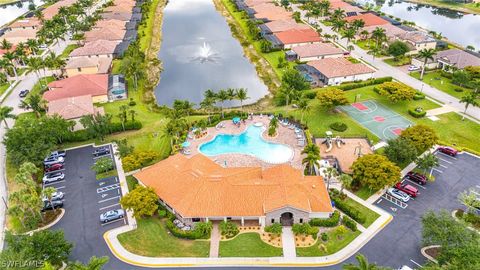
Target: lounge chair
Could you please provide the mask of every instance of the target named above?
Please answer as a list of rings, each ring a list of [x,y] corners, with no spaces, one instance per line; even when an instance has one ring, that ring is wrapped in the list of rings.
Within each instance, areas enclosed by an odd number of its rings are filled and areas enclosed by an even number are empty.
[[[301,134],[296,134],[296,138],[303,138],[303,135]]]
[[[190,139],[192,139],[193,141],[194,138],[195,137],[190,134],[188,134],[187,138]]]
[[[183,152],[185,155],[190,155],[191,153],[192,152],[188,149],[184,149]]]

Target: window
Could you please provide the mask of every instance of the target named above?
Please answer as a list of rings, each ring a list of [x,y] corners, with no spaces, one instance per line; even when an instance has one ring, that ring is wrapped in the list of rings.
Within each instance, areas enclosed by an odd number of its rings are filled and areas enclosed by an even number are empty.
[[[271,223],[275,223],[275,219],[273,217],[271,220]]]
[[[229,221],[233,219],[231,217],[227,217],[228,222]]]
[[[300,218],[299,222],[302,223],[303,223],[303,218]]]
[[[81,68],[77,68],[77,71],[80,72],[82,71]]]
[[[195,222],[200,222],[200,218],[192,218],[192,221]]]

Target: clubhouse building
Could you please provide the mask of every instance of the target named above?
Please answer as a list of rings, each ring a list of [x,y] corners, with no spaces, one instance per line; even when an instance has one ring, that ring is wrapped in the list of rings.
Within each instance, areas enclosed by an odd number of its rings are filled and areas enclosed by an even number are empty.
[[[144,186],[152,187],[161,201],[183,224],[192,225],[196,222],[230,220],[235,221],[242,225],[246,224],[264,226],[277,222],[287,226],[297,223],[307,222],[312,218],[327,218],[333,211],[332,204],[322,177],[318,176],[304,176],[303,171],[294,168],[287,164],[278,165],[264,170],[260,167],[223,167],[202,154],[198,154],[189,158],[181,154],[176,154],[136,173],[134,177]]]

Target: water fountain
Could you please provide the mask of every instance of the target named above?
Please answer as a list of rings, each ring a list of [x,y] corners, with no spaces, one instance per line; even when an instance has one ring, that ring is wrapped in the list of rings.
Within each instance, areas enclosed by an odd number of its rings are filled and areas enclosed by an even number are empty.
[[[220,58],[218,55],[211,47],[208,43],[204,42],[203,44],[198,51],[196,56],[193,59],[193,61],[201,63],[217,63]]]

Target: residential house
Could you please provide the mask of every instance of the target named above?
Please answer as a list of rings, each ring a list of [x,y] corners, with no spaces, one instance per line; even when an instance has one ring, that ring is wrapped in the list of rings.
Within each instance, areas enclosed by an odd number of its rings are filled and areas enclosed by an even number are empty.
[[[9,25],[8,28],[11,31],[29,29],[38,29],[42,27],[41,21],[34,17],[31,18],[21,19],[17,20]]]
[[[55,100],[72,97],[91,95],[92,97],[93,103],[106,102],[108,101],[108,83],[109,75],[105,74],[83,74],[48,83],[48,90],[43,94],[43,98],[48,102]]]
[[[85,43],[84,46],[75,49],[70,53],[69,57],[72,58],[81,57],[86,56],[90,58],[113,58],[116,46],[120,43],[117,41],[105,40],[97,40]]]
[[[357,15],[364,11],[364,10],[356,6],[354,6],[350,4],[343,1],[330,1],[330,5],[329,10],[332,12],[337,9],[340,9],[344,11],[347,16],[348,17]]]
[[[133,6],[129,4],[118,4],[120,5],[116,5],[108,7],[104,9],[103,8],[103,12],[129,12],[136,13],[141,12],[141,9],[138,7]]]
[[[126,22],[124,21],[112,19],[108,20],[101,20],[97,21],[95,25],[91,28],[94,29],[109,28],[113,28],[117,29],[126,30]]]
[[[83,96],[79,96],[63,98],[55,100],[48,102],[47,107],[47,115],[51,116],[56,115],[61,117],[66,120],[70,120],[76,122],[72,130],[80,130],[85,128],[81,125],[80,120],[83,116],[89,115],[104,114],[104,110],[103,107],[95,107],[93,104],[93,100],[91,95],[85,95]]]
[[[83,74],[105,74],[109,73],[112,65],[112,58],[103,57],[101,58],[98,57],[90,58],[87,56],[79,56],[81,57],[70,58],[67,62],[64,68],[64,72],[66,73],[67,77],[72,77]]]
[[[373,26],[378,26],[387,24],[391,24],[386,20],[385,20],[374,14],[370,13],[363,13],[365,14],[361,14],[354,16],[346,17],[345,20],[349,23],[353,22],[355,20],[363,20],[365,24],[364,23],[364,27]]]
[[[119,20],[127,22],[130,21],[135,21],[139,22],[141,19],[142,15],[141,13],[121,12],[108,12],[106,13],[102,13],[101,15],[102,19],[106,20],[111,19]]]
[[[326,85],[338,85],[345,82],[357,81],[362,80],[366,80],[372,78],[375,71],[374,69],[360,62],[358,63],[354,63],[345,58],[327,58],[319,60],[312,61],[307,63],[307,65],[313,67],[316,72],[308,75],[314,76]]]
[[[438,51],[434,57],[434,60],[427,63],[427,68],[439,68],[446,71],[451,71],[461,69],[463,69],[468,66],[480,66],[480,54],[472,52],[462,50],[458,49],[448,49],[450,50]],[[423,59],[412,58],[412,64],[417,66],[422,67],[424,62]]]
[[[269,35],[271,34],[295,29],[300,30],[308,29],[310,28],[308,25],[304,24],[300,24],[295,21],[296,20],[290,19],[286,19],[288,20],[278,20],[269,22],[259,25],[259,28],[261,31],[262,36]]]
[[[2,40],[5,39],[14,45],[16,45],[20,43],[24,43],[28,41],[30,39],[36,39],[36,35],[38,31],[38,29],[34,29],[29,28],[25,29],[20,29],[12,31],[8,31],[2,36]]]
[[[333,211],[332,204],[323,180],[321,176],[305,176],[302,170],[297,170],[287,164],[279,165],[264,170],[260,167],[243,167],[237,168],[221,166],[202,154],[198,154],[190,158],[177,154],[144,169],[134,175],[140,184],[153,188],[161,203],[183,223],[194,226],[196,222],[231,220],[244,225],[245,223],[266,226],[279,222],[284,225],[290,226],[295,223],[306,223],[312,218],[327,218]]]
[[[283,49],[290,49],[294,47],[308,44],[312,44],[321,43],[322,40],[318,33],[314,29],[308,28],[310,29],[304,29],[300,30],[296,29],[275,33],[272,36],[275,38],[270,39],[274,47],[279,47]]]
[[[42,10],[42,13],[45,20],[49,20],[53,18],[54,16],[58,14],[59,9],[62,7],[67,7],[75,3],[78,0],[63,0],[56,2]]]
[[[98,40],[102,40],[115,41],[119,42],[123,41],[126,33],[126,30],[121,29],[109,28],[102,28],[100,29],[94,29],[89,31],[85,33],[85,42],[90,42]]]
[[[432,37],[426,33],[425,33],[421,31],[408,31],[401,34],[399,34],[395,37],[400,40],[409,44],[412,50],[411,53],[414,53],[424,49],[434,49],[436,48],[437,40]]]
[[[376,28],[380,28],[385,30],[385,34],[388,40],[392,41],[393,40],[399,35],[406,34],[404,33],[408,32],[394,25],[390,24],[386,24],[382,25],[377,25],[364,27],[358,32],[363,32],[361,31],[366,30],[371,36],[371,34]]]
[[[342,57],[349,53],[342,49],[335,46],[330,43],[316,43],[314,44],[310,44],[293,47],[292,50],[297,60],[304,62],[309,61],[317,60],[327,58],[332,58]]]
[[[253,18],[265,22],[269,22],[279,20],[287,20],[292,18],[292,13],[287,11],[284,9],[279,7],[275,7],[275,9],[271,9],[265,10],[264,11],[253,14]]]

